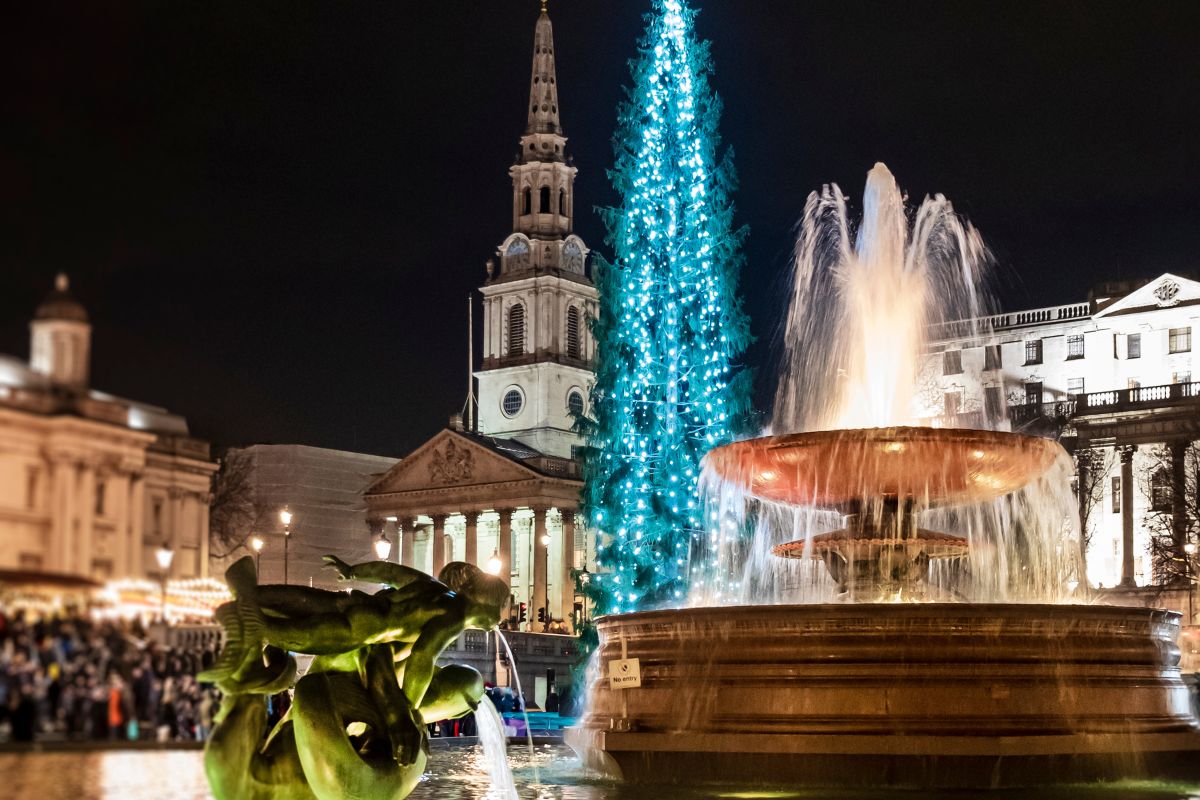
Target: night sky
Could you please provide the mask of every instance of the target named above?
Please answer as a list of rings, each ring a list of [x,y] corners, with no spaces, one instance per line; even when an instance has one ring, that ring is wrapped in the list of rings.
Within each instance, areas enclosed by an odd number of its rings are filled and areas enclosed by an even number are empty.
[[[67,271],[94,321],[93,386],[186,414],[194,432],[218,444],[300,443],[400,456],[440,428],[465,397],[466,299],[484,278],[484,262],[510,230],[508,172],[524,122],[537,3],[533,0],[346,2],[90,2],[29,4],[7,13],[0,57],[4,96],[0,143],[0,352],[28,355],[27,321],[59,270]],[[1200,2],[835,2],[704,0],[698,32],[713,42],[716,87],[726,103],[723,136],[736,152],[739,216],[751,228],[742,283],[758,342],[748,360],[759,369],[760,406],[770,401],[770,359],[794,227],[808,192],[832,180],[857,200],[868,168],[884,160],[913,198],[941,191],[979,227],[998,257],[1004,308],[1076,302],[1099,280],[1200,271],[1196,242],[1200,214]],[[577,210],[616,202],[606,178],[616,110],[649,0],[552,0],[562,118],[578,168]],[[585,210],[575,225],[589,246],[606,251],[598,216]]]

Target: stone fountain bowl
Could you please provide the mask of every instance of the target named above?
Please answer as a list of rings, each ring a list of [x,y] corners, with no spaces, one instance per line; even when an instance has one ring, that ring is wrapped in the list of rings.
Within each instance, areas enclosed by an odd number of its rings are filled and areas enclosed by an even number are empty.
[[[1163,610],[1077,605],[915,603],[713,607],[643,612],[599,618],[598,672],[589,683],[587,711],[566,738],[588,766],[617,779],[637,783],[987,788],[1129,778],[1200,778],[1200,735],[1179,667],[1179,614]],[[611,661],[638,659],[641,684],[619,689],[608,681]]]
[[[705,465],[755,498],[790,505],[856,511],[862,508],[867,498],[907,503],[919,508],[984,502],[1018,490],[1044,473],[1064,450],[1051,440],[1005,432],[917,427],[894,427],[808,432],[748,440],[717,447],[705,457]]]

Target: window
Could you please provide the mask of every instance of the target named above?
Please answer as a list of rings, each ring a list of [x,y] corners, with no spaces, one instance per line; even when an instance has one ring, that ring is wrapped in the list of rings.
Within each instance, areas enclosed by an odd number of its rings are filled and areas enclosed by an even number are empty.
[[[1035,340],[1029,340],[1025,342],[1025,364],[1038,364],[1042,363],[1042,340],[1037,339]]]
[[[985,359],[984,370],[997,370],[1001,368],[1002,362],[1001,345],[989,345],[985,347]]]
[[[505,415],[511,418],[519,414],[523,406],[523,394],[518,388],[512,388],[505,393],[502,399],[502,410]]]
[[[988,421],[994,422],[1002,418],[1003,413],[1002,392],[1001,387],[994,386],[984,388],[984,410]]]
[[[525,354],[525,313],[523,305],[517,304],[510,308],[508,318],[508,339],[507,356],[517,356]]]
[[[1184,327],[1182,328],[1173,328],[1169,330],[1168,349],[1169,353],[1174,353],[1187,352],[1191,350],[1191,327]]]
[[[98,482],[95,491],[95,501],[94,512],[96,516],[102,516],[105,514],[106,484],[103,482]]]
[[[1160,468],[1152,474],[1150,484],[1150,490],[1151,510],[1157,512],[1166,512],[1171,510],[1171,487],[1170,474],[1166,468]]]
[[[550,187],[546,186],[542,186],[540,189],[539,206],[539,213],[551,213],[550,201],[551,195]]]
[[[1075,378],[1068,378],[1067,385],[1067,395],[1072,396],[1080,395],[1084,394],[1084,378],[1080,377]]]
[[[948,350],[943,353],[943,375],[952,375],[962,373],[961,354],[961,350]]]
[[[580,318],[578,306],[570,306],[567,311],[566,332],[566,353],[569,358],[577,359],[581,358],[580,335]]]
[[[1040,382],[1028,382],[1024,384],[1025,394],[1025,402],[1027,405],[1034,404],[1041,404],[1043,395],[1043,384]]]
[[[575,416],[582,416],[584,412],[584,400],[582,392],[574,388],[568,395],[567,402],[569,412]]]
[[[1111,509],[1112,513],[1121,513],[1121,499],[1122,489],[1120,477],[1111,477]]]
[[[962,405],[962,391],[949,391],[944,393],[944,412],[946,417],[954,417],[960,412]]]
[[[26,491],[25,495],[26,503],[26,508],[31,509],[35,508],[37,503],[37,492],[38,488],[39,472],[36,467],[30,467],[26,474]]]
[[[523,190],[522,215],[529,215],[532,211],[532,196],[531,191],[528,187]]]
[[[1076,359],[1083,358],[1085,354],[1085,349],[1084,336],[1081,334],[1075,334],[1067,336],[1067,359]]]
[[[1192,379],[1190,371],[1184,371],[1182,372],[1174,372],[1172,378],[1172,383],[1179,384],[1184,384],[1191,383]]]
[[[566,195],[564,189],[560,189],[558,199],[558,213],[563,216],[567,215]]]
[[[155,497],[152,502],[152,511],[153,533],[160,536],[162,532],[162,522],[163,500],[159,497]]]
[[[1127,359],[1135,359],[1141,357],[1141,333],[1135,333],[1127,335]]]

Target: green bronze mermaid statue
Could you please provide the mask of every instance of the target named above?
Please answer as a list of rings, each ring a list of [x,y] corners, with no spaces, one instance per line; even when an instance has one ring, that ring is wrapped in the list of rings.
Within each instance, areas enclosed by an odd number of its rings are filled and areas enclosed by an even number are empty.
[[[425,768],[428,723],[470,714],[482,699],[485,687],[478,671],[460,664],[438,668],[436,658],[465,628],[495,629],[510,595],[506,583],[466,563],[449,563],[436,578],[413,569],[380,561],[351,566],[331,555],[325,558],[341,579],[385,585],[377,594],[336,592],[296,586],[258,585],[253,560],[247,556],[230,567],[225,576],[235,599],[217,609],[215,616],[225,632],[225,646],[211,669],[198,676],[224,692],[217,723],[206,746],[205,767],[216,800],[399,800],[409,795]],[[267,725],[267,697],[294,686],[293,704],[272,730]],[[296,682],[297,667],[292,652],[314,655],[306,674]]]

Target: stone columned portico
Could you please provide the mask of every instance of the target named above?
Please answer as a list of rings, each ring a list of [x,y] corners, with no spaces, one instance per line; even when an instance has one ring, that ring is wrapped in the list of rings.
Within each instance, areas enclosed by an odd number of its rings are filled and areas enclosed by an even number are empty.
[[[372,536],[385,536],[393,544],[389,560],[435,574],[448,561],[463,560],[486,569],[494,557],[500,564],[499,574],[511,584],[514,603],[526,603],[528,618],[522,629],[540,631],[559,628],[552,621],[564,621],[568,632],[575,600],[573,570],[585,563],[582,548],[577,549],[575,517],[581,485],[577,464],[572,460],[548,456],[517,441],[448,428],[437,434],[373,483],[364,493]],[[538,621],[538,611],[545,608],[546,623]]]

